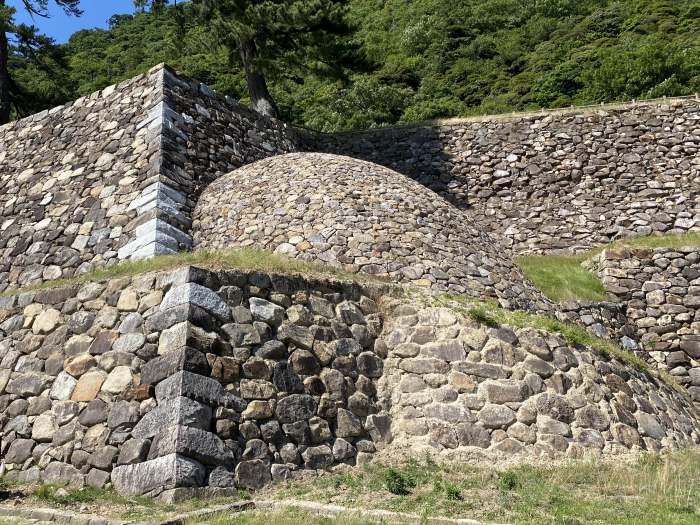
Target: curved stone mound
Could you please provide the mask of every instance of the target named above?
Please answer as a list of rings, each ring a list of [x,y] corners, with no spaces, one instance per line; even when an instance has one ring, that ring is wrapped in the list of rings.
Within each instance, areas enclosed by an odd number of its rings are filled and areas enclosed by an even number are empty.
[[[393,280],[481,297],[497,298],[503,306],[533,310],[547,309],[547,301],[542,294],[529,284],[514,264],[508,251],[493,238],[473,225],[466,215],[433,192],[405,176],[377,164],[337,155],[309,153],[294,153],[265,159],[238,169],[212,183],[202,194],[194,212],[193,233],[198,248],[224,248],[254,246],[305,260],[327,263],[349,271],[388,276]]]

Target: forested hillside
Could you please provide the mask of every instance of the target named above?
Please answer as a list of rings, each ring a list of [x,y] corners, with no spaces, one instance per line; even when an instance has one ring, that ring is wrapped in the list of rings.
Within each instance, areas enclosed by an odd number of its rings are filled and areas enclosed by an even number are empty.
[[[349,0],[347,11],[350,33],[338,37],[333,62],[308,61],[303,68],[287,68],[284,53],[266,66],[270,85],[285,120],[324,131],[358,128],[437,118],[687,94],[700,91],[700,0]],[[156,63],[165,62],[225,93],[246,100],[245,78],[236,61],[231,67],[226,51],[215,43],[207,29],[199,24],[189,3],[151,13],[112,17],[109,30],[78,31],[65,46],[40,51],[15,48],[10,68],[22,94],[21,108],[26,114],[68,100],[145,71]]]

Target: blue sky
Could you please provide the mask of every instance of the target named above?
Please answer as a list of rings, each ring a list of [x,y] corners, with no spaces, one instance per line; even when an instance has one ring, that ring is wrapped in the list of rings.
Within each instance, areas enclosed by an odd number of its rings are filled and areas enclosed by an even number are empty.
[[[17,9],[16,21],[38,26],[41,32],[50,36],[60,43],[66,42],[71,34],[81,29],[90,28],[106,28],[108,19],[114,14],[134,13],[133,0],[81,0],[81,7],[84,12],[83,16],[78,18],[66,16],[63,11],[52,2],[50,8],[51,18],[46,19],[38,17],[32,19],[23,8],[21,0],[9,0],[8,4]]]

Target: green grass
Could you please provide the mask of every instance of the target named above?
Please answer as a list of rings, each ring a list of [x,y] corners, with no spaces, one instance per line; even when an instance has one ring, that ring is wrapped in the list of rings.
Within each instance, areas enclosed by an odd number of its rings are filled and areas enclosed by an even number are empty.
[[[573,300],[580,301],[605,301],[610,299],[603,286],[602,282],[591,272],[580,265],[589,255],[564,256],[534,255],[536,256],[521,256],[516,258],[515,262],[521,269],[526,277],[551,300],[558,302]]]
[[[28,291],[60,287],[64,286],[137,275],[149,272],[165,271],[188,265],[198,266],[213,269],[234,269],[272,273],[299,274],[307,276],[331,277],[337,279],[380,283],[387,282],[379,277],[367,274],[347,272],[329,265],[307,262],[253,248],[243,248],[241,249],[215,250],[200,250],[156,257],[149,259],[126,261],[100,268],[73,278],[54,280],[4,291],[1,295],[10,295]]]
[[[112,490],[95,488],[88,486],[80,488],[73,488],[60,485],[46,484],[37,486],[32,493],[32,497],[37,500],[56,505],[66,507],[97,503],[108,503],[113,505],[117,505],[155,507],[155,502],[151,498],[141,497],[137,497],[131,498],[123,496]]]
[[[612,300],[605,290],[601,281],[591,272],[582,266],[583,262],[599,254],[606,249],[619,249],[624,247],[645,248],[659,248],[700,247],[700,232],[692,232],[687,234],[646,236],[618,241],[577,255],[529,255],[516,257],[515,261],[529,280],[549,298],[557,302],[572,300],[579,301],[599,301]]]
[[[629,462],[574,461],[548,466],[521,465],[504,470],[456,463],[438,464],[428,459],[397,465],[369,465],[344,474],[329,474],[307,481],[293,481],[272,489],[278,498],[296,498],[348,506],[414,513],[423,517],[442,516],[522,524],[552,524],[687,525],[700,523],[700,450],[692,449],[663,456],[650,454]],[[410,480],[406,492],[397,495],[385,480],[397,477]]]

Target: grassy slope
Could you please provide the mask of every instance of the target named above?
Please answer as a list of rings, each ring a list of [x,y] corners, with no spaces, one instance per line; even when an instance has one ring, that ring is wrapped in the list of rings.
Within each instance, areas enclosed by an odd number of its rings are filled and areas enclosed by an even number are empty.
[[[253,495],[254,499],[276,500],[297,499],[334,504],[356,509],[356,514],[331,519],[315,516],[296,510],[268,512],[260,511],[218,515],[195,523],[265,525],[269,523],[294,525],[299,523],[359,525],[372,522],[362,518],[362,509],[380,509],[418,514],[424,517],[441,516],[467,518],[494,522],[541,525],[550,524],[687,525],[700,523],[700,449],[691,449],[664,455],[646,454],[636,459],[611,461],[584,460],[553,464],[523,465],[501,468],[453,462],[440,464],[428,458],[392,465],[375,464],[353,469],[341,469],[316,477],[307,477],[270,486]],[[124,498],[108,490],[84,489],[66,489],[58,495],[56,486],[34,487],[26,505],[36,507],[47,506],[123,519],[156,519],[226,502],[239,501],[250,496],[242,492],[237,499],[197,500],[168,506],[145,498]],[[17,525],[23,521],[0,520]]]
[[[516,258],[516,262],[528,278],[551,299],[558,302],[570,300],[585,301],[604,301],[609,299],[600,280],[592,273],[581,266],[582,262],[598,254],[604,249],[612,249],[627,246],[639,248],[677,248],[685,246],[700,247],[700,232],[695,232],[682,235],[667,235],[642,237],[616,242],[604,247],[594,249],[584,253],[570,256],[550,255],[522,256]]]
[[[374,465],[345,473],[329,475],[303,482],[296,481],[268,489],[273,497],[297,498],[350,506],[414,513],[426,516],[468,517],[472,519],[523,524],[690,524],[700,522],[700,493],[692,487],[700,486],[700,452],[696,449],[666,456],[648,455],[628,464],[588,461],[567,463],[555,466],[519,466],[504,470],[453,463],[438,464],[428,459],[397,466]],[[216,525],[223,525],[234,521],[219,521]]]
[[[153,271],[165,271],[188,265],[192,265],[214,269],[234,269],[275,273],[299,274],[309,276],[326,277],[364,282],[384,282],[381,278],[361,273],[349,273],[329,265],[306,262],[262,250],[250,248],[214,250],[200,250],[156,257],[151,259],[128,261],[97,269],[73,278],[49,281],[16,289],[8,289],[0,295],[10,295],[16,293],[109,279],[132,276]]]

